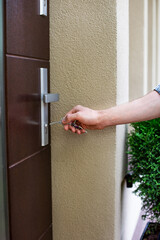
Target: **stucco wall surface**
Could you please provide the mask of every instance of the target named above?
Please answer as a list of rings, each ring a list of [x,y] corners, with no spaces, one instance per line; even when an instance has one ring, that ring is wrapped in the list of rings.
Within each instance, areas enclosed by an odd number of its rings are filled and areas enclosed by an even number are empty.
[[[116,44],[116,0],[50,0],[50,66],[51,92],[60,93],[60,101],[51,105],[51,120],[60,120],[74,105],[81,104],[96,109],[103,109],[112,106],[116,104],[117,45]],[[54,240],[115,240],[114,235],[115,223],[114,219],[115,213],[115,176],[116,134],[114,126],[101,131],[90,131],[86,134],[79,136],[70,132],[65,132],[61,126],[54,126],[51,129],[52,163],[52,185],[53,207],[53,230]]]

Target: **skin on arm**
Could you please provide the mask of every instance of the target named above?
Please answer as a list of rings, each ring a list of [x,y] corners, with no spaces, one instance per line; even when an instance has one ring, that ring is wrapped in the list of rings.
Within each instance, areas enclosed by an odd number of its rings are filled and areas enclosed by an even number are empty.
[[[80,126],[81,125],[84,129],[92,129],[90,130],[99,129],[104,129],[105,127],[136,122],[144,121],[149,120],[160,117],[160,96],[156,91],[152,91],[146,95],[133,101],[113,107],[103,110],[94,110],[79,105],[75,107],[67,113],[63,121],[65,131],[66,130],[70,130],[79,134],[83,133],[86,131],[76,129],[72,126],[68,125],[67,124],[72,122],[76,120]]]

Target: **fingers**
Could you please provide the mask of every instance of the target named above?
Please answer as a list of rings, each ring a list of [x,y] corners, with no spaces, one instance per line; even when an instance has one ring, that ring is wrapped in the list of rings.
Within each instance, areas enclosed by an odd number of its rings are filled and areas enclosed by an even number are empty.
[[[73,126],[69,124],[65,124],[67,125],[64,125],[64,128],[67,132],[69,130],[73,132],[73,133],[77,133],[79,135],[85,133],[86,133],[85,129],[80,129],[82,130],[78,129],[77,129]]]
[[[71,124],[75,121],[79,123],[77,124],[83,127],[82,128],[84,127],[82,125],[80,119],[81,114],[78,114],[85,109],[84,108],[84,107],[80,105],[78,105],[76,106],[71,110],[67,113],[62,121],[63,125],[64,125],[64,129],[67,131],[69,130],[80,135],[81,134],[87,132],[83,129],[82,129],[77,128],[73,125]]]
[[[68,124],[64,125],[64,128],[66,131],[71,130],[72,132],[76,132],[76,129],[72,126]]]

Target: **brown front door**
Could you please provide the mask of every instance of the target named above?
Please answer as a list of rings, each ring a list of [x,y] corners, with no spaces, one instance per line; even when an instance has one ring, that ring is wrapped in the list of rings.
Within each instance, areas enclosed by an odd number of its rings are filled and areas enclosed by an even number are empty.
[[[10,226],[10,240],[51,240],[52,238],[51,181],[51,168],[50,143],[44,147],[41,146],[41,106],[39,68],[49,68],[49,8],[47,16],[40,16],[39,11],[39,0],[6,0],[5,4],[6,20],[5,30],[6,34],[6,41],[5,54],[6,62],[5,67],[6,75],[6,101],[7,133],[7,149],[8,171],[9,204]]]

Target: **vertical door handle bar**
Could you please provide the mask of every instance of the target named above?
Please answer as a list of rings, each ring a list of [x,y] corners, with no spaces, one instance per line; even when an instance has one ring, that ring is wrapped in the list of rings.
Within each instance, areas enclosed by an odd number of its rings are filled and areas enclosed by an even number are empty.
[[[40,68],[40,76],[41,94],[41,146],[44,146],[48,144],[49,142],[49,132],[48,115],[48,103],[55,102],[57,102],[59,99],[59,94],[49,94],[48,91],[48,69],[46,68]]]

